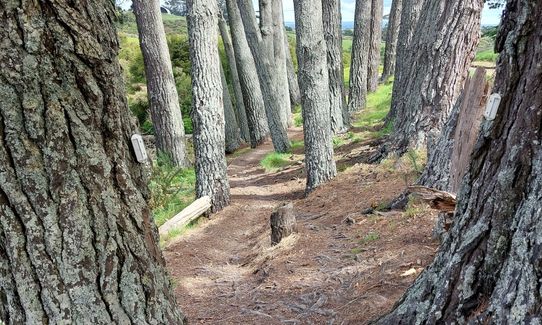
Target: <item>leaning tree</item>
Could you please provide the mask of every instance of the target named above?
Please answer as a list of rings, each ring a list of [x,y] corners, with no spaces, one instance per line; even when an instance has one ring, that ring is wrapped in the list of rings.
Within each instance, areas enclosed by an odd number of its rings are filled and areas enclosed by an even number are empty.
[[[242,20],[247,40],[258,71],[258,75],[261,89],[263,95],[266,114],[272,141],[275,151],[284,153],[290,151],[290,144],[287,132],[287,122],[284,118],[286,104],[289,108],[289,96],[280,91],[280,87],[287,87],[287,84],[281,86],[277,68],[274,59],[274,53],[272,49],[273,39],[266,34],[272,33],[272,26],[265,25],[259,28],[253,5],[252,0],[236,0]],[[267,18],[269,9],[263,12],[262,21],[272,25],[272,18]]]
[[[506,6],[496,46],[499,56],[494,92],[503,96],[495,118],[484,122],[472,158],[469,170],[460,189],[454,224],[431,265],[421,274],[390,313],[379,320],[380,324],[442,323],[511,324],[538,324],[542,322],[542,299],[540,280],[542,276],[542,209],[539,201],[542,196],[542,90],[542,70],[539,65],[542,55],[542,5],[536,0],[509,0]]]
[[[305,160],[307,176],[306,193],[310,193],[319,185],[333,178],[336,174],[336,167],[333,154],[332,137],[330,119],[329,87],[326,57],[327,54],[322,21],[322,1],[313,2],[309,0],[294,0],[297,42],[297,55],[299,66],[299,81],[301,94],[305,147]]]
[[[225,156],[225,121],[223,103],[223,90],[221,78],[219,53],[218,48],[218,8],[216,0],[189,0],[187,20],[190,49],[193,101],[192,106],[192,118],[194,126],[193,136],[195,156],[196,186],[196,197],[209,196],[211,199],[213,212],[217,212],[229,204],[230,198],[230,189],[227,174],[227,166]]]
[[[226,0],[227,9],[234,52],[238,70],[238,74],[244,102],[246,111],[251,147],[254,148],[264,142],[269,132],[269,129],[265,112],[263,95],[261,89],[255,62],[248,44],[244,30],[244,26],[236,0]]]
[[[383,61],[383,72],[380,81],[385,83],[395,72],[396,58],[398,41],[399,37],[399,33],[401,22],[401,15],[403,3],[403,0],[393,0],[392,3],[389,16],[386,34],[385,47],[385,51]]]
[[[117,57],[119,46],[114,24],[115,10],[113,1],[97,0],[93,1],[54,1],[0,2],[0,36],[2,40],[0,47],[0,323],[15,324],[182,324],[184,318],[178,309],[158,243],[157,229],[146,201],[149,197],[146,183],[144,166],[136,162],[129,138],[138,131],[127,105],[121,70]]]
[[[136,19],[141,50],[143,56],[151,118],[155,132],[156,146],[159,151],[165,153],[176,166],[187,167],[190,163],[186,154],[185,135],[177,91],[173,74],[172,66],[158,0],[133,0],[133,9]]]
[[[394,84],[392,103],[392,111],[395,115],[394,130],[390,140],[392,150],[401,155],[411,148],[425,148],[430,140],[437,137],[449,116],[451,110],[459,95],[464,83],[478,43],[480,31],[480,15],[483,5],[483,0],[453,0],[449,1],[440,0],[436,1],[424,1],[420,16],[407,49],[402,50],[402,56],[397,59],[402,61],[397,72],[400,76]],[[409,25],[402,25],[400,29],[408,29]],[[417,0],[408,0],[406,5]]]

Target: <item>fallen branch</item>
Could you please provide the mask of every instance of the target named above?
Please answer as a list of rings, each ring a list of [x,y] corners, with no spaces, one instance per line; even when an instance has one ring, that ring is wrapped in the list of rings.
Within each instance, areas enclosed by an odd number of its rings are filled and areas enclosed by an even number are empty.
[[[428,203],[431,208],[438,210],[442,212],[450,213],[455,211],[456,201],[456,195],[451,193],[430,188],[422,186],[409,186],[408,189],[411,193],[416,195],[422,200]]]
[[[181,228],[185,226],[202,215],[210,209],[211,205],[211,200],[209,196],[205,196],[195,201],[161,226],[159,228],[159,232],[160,236],[166,235],[172,230],[176,228]]]

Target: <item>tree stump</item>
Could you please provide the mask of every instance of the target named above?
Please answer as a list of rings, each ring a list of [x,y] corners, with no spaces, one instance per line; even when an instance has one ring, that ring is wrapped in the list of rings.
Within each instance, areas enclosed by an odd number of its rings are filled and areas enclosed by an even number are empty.
[[[270,219],[271,231],[271,239],[272,245],[277,245],[283,238],[287,237],[293,233],[293,232],[297,232],[296,218],[293,212],[293,203],[288,203],[278,207],[271,215]]]

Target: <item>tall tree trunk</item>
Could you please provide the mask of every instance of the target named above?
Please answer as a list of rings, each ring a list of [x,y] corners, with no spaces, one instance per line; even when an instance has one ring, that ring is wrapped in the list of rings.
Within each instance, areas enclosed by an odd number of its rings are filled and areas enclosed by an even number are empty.
[[[396,112],[397,106],[408,94],[404,92],[405,91],[398,86],[403,84],[403,72],[406,74],[409,68],[405,63],[406,59],[410,54],[410,45],[414,32],[416,26],[421,13],[422,8],[426,0],[403,0],[402,7],[399,30],[395,67],[394,84],[392,94],[392,104],[386,120],[389,122],[393,122],[396,117]]]
[[[386,34],[386,41],[384,58],[383,69],[383,73],[381,78],[381,82],[386,83],[391,76],[395,73],[396,56],[397,52],[397,46],[401,22],[401,18],[402,6],[403,0],[393,0],[389,16]]]
[[[269,132],[262,93],[254,59],[248,45],[242,21],[236,0],[226,0],[228,11],[228,16],[230,24],[230,28],[241,88],[245,105],[250,135],[250,144],[253,149],[264,142]]]
[[[459,95],[468,72],[479,39],[480,29],[480,15],[483,4],[483,0],[465,1],[439,1],[426,1],[411,41],[403,59],[401,77],[394,85],[398,91],[394,91],[394,95],[399,92],[405,94],[399,98],[391,99],[396,113],[394,132],[391,138],[392,150],[401,155],[410,148],[426,148],[428,142],[435,140],[449,116],[451,110]],[[429,146],[429,155],[433,147]]]
[[[239,75],[236,62],[235,53],[225,20],[222,13],[219,18],[219,28],[224,45],[231,73],[235,99],[235,113],[239,126],[242,139],[246,142],[250,142],[250,134],[247,117]]]
[[[322,21],[322,3],[318,1],[314,2],[310,0],[294,0],[297,43],[297,53],[299,68],[300,87],[302,98],[305,150],[305,160],[307,175],[306,193],[308,194],[321,184],[326,182],[336,175],[336,167],[333,154],[332,137],[330,122],[329,82],[326,56],[327,54]]]
[[[158,150],[167,154],[176,166],[187,167],[190,163],[186,155],[184,127],[169,53],[160,10],[159,0],[133,0],[133,9],[136,19],[141,50],[143,55],[151,117],[155,132],[156,146]]]
[[[322,0],[323,20],[323,25],[324,35],[327,46],[327,62],[329,78],[330,103],[331,115],[331,127],[333,133],[340,133],[346,130],[345,122],[344,118],[348,119],[348,113],[346,107],[344,93],[344,76],[342,54],[342,25],[340,0]]]
[[[486,80],[486,71],[482,68],[478,68],[472,78],[468,78],[461,96],[458,99],[446,124],[437,141],[423,173],[418,181],[418,184],[437,189],[454,193],[457,193],[461,180],[466,172],[472,151],[479,132],[483,114],[485,107],[489,86]]]
[[[381,49],[382,29],[383,7],[383,0],[372,0],[371,13],[370,40],[369,59],[367,76],[368,82],[368,91],[372,92],[376,90],[378,86],[379,76],[379,70]]]
[[[212,204],[211,212],[217,212],[229,204],[230,198],[230,190],[227,175],[227,166],[224,152],[225,144],[225,123],[223,105],[223,90],[220,69],[220,62],[217,45],[218,41],[218,9],[216,1],[200,0],[189,0],[187,4],[188,10],[187,20],[190,48],[193,102],[192,107],[192,118],[194,125],[194,131],[193,138],[194,142],[196,181],[196,197],[210,196]]]
[[[285,35],[285,31],[282,0],[272,0],[273,26],[273,45],[275,66],[278,76],[279,87],[282,109],[281,111],[283,116],[282,120],[286,122],[285,128],[293,125],[292,122],[292,110],[291,103],[289,99],[290,92],[289,87],[287,67],[287,60],[286,56],[290,55],[288,46],[287,48],[284,43]]]
[[[223,107],[224,111],[225,127],[225,153],[232,153],[239,148],[241,144],[240,133],[238,124],[233,107],[233,106],[225,75],[223,68],[220,66],[221,77],[221,81],[223,92]]]
[[[158,243],[157,229],[146,201],[149,197],[143,165],[136,163],[129,138],[138,130],[127,106],[121,70],[117,57],[118,41],[114,25],[115,9],[111,1],[98,0],[90,2],[1,2],[0,7],[1,25],[0,68],[0,324],[125,324],[130,323],[183,324],[183,317],[178,309]]]
[[[284,42],[286,51],[286,55],[287,73],[289,90],[290,96],[290,100],[292,108],[297,105],[301,104],[301,97],[298,80],[295,70],[294,66],[287,33],[285,31],[284,36]]]
[[[354,33],[351,55],[351,61],[349,91],[348,110],[349,116],[358,111],[365,108],[368,82],[367,78],[370,37],[370,30],[371,14],[372,0],[356,0],[355,12]]]
[[[256,20],[254,9],[251,0],[237,0],[245,31],[248,43],[255,61],[261,88],[264,99],[264,103],[271,137],[275,151],[280,152],[288,152],[290,149],[290,144],[282,116],[283,101],[288,99],[280,98],[280,92],[278,88],[280,87],[278,74],[274,65],[274,61],[266,47]]]
[[[500,53],[494,92],[503,95],[495,120],[483,122],[481,135],[478,139],[468,173],[460,191],[454,224],[431,265],[422,273],[391,312],[380,320],[380,324],[436,323],[517,324],[536,324],[542,322],[541,311],[540,279],[542,272],[542,260],[540,234],[542,230],[542,214],[540,210],[540,198],[542,194],[542,152],[541,147],[542,103],[540,59],[542,55],[540,40],[542,36],[542,7],[537,0],[510,0],[507,4],[497,42],[497,48]]]

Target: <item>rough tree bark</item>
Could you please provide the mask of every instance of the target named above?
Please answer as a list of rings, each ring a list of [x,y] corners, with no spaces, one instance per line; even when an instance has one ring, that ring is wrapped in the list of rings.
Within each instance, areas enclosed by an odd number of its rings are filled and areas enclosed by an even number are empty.
[[[287,33],[285,31],[284,36],[284,40],[286,52],[287,74],[288,79],[288,83],[290,95],[290,100],[292,108],[297,105],[301,104],[301,97],[298,80],[295,70],[294,66]]]
[[[282,116],[283,101],[288,99],[280,98],[279,83],[279,79],[273,59],[270,52],[266,50],[266,45],[262,38],[262,34],[259,29],[254,10],[253,5],[251,0],[238,0],[237,4],[240,12],[247,40],[257,67],[258,75],[263,96],[266,114],[271,137],[275,151],[280,152],[288,152],[290,149],[290,144]]]
[[[294,0],[297,43],[297,53],[299,68],[299,77],[302,100],[305,149],[305,160],[307,176],[306,193],[308,194],[321,184],[326,182],[336,175],[336,167],[333,154],[332,137],[330,121],[329,96],[329,86],[326,55],[327,54],[322,21],[322,5],[321,1],[312,2],[311,0]]]
[[[331,127],[333,133],[340,133],[346,131],[346,125],[345,118],[348,119],[348,114],[345,101],[344,92],[344,76],[342,54],[342,25],[340,0],[322,0],[323,22],[324,35],[327,47],[327,62],[329,78],[330,105],[331,117]]]
[[[367,75],[367,85],[368,91],[372,92],[377,89],[379,80],[379,70],[381,49],[382,29],[383,7],[383,0],[372,0],[371,11],[370,36],[370,44]]]
[[[246,142],[250,142],[250,134],[247,117],[239,75],[236,62],[235,53],[225,20],[222,14],[220,14],[219,21],[219,28],[224,45],[230,69],[234,92],[235,102],[235,112],[239,126],[242,139]]]
[[[253,149],[264,142],[269,132],[262,93],[254,59],[248,45],[242,21],[236,0],[227,0],[226,2],[228,9],[228,16],[230,24],[230,28],[239,77],[245,105],[250,135],[250,144]]]
[[[221,65],[220,67],[221,81],[223,92],[223,105],[225,125],[225,153],[232,153],[240,147],[241,143],[239,127],[236,118],[234,110],[224,71]]]
[[[542,218],[540,199],[542,192],[542,136],[540,129],[542,122],[542,72],[540,68],[542,28],[542,7],[537,0],[510,0],[506,7],[496,46],[500,53],[494,92],[503,95],[495,120],[483,122],[481,135],[478,139],[469,170],[459,194],[455,220],[449,235],[441,246],[434,261],[418,278],[391,313],[381,319],[380,324],[434,323],[521,324],[535,324],[542,323],[540,285],[542,270],[541,240]]]
[[[282,240],[297,231],[296,217],[293,210],[293,205],[291,202],[278,207],[274,210],[270,217],[271,237],[271,244],[275,245],[279,244]]]
[[[384,58],[383,69],[383,73],[380,80],[382,83],[386,83],[391,76],[395,73],[396,56],[397,52],[397,46],[401,22],[401,18],[402,6],[403,0],[393,0],[392,3],[387,27],[386,36],[386,41]]]
[[[290,94],[287,67],[287,55],[290,56],[289,47],[285,46],[284,40],[286,36],[285,31],[282,0],[273,0],[272,4],[273,24],[273,41],[274,59],[278,77],[280,95],[279,95],[282,101],[281,105],[282,109],[283,121],[286,120],[286,128],[293,125],[292,116],[292,110],[291,103],[289,99]]]
[[[174,165],[184,167],[191,165],[186,155],[184,124],[182,119],[178,96],[172,69],[171,61],[161,15],[159,1],[155,0],[144,1],[140,0],[133,0],[133,9],[136,19],[141,50],[143,55],[151,118],[155,132],[156,146],[158,150],[168,155]]]
[[[451,114],[437,141],[423,173],[417,183],[424,186],[441,190],[453,193],[457,193],[462,178],[467,170],[473,148],[478,135],[487,98],[487,94],[489,86],[486,80],[486,71],[482,68],[478,68],[472,78],[468,78],[463,91],[455,104]]]
[[[365,108],[366,104],[367,88],[368,82],[367,78],[370,37],[370,30],[371,14],[372,0],[356,0],[355,12],[354,33],[351,55],[350,82],[349,85],[348,116],[360,110]]]
[[[115,9],[112,1],[98,0],[90,2],[0,2],[0,36],[2,40],[0,47],[0,324],[100,324],[157,323],[181,324],[185,321],[177,306],[158,243],[157,229],[146,201],[149,197],[144,167],[136,162],[131,147],[130,138],[137,128],[127,106],[121,70],[117,57],[119,45],[114,25]]]
[[[399,32],[397,44],[395,66],[394,85],[392,93],[392,104],[386,120],[389,122],[393,122],[396,116],[396,111],[397,103],[401,102],[408,94],[398,86],[404,83],[402,79],[402,71],[408,71],[408,66],[404,67],[404,62],[409,53],[410,48],[409,47],[416,26],[425,0],[402,0],[402,7],[400,21]]]
[[[404,54],[402,66],[401,77],[394,85],[397,89],[394,94],[401,93],[405,95],[391,100],[396,114],[393,133],[390,140],[391,150],[403,155],[410,148],[425,148],[429,142],[435,140],[449,116],[451,110],[459,95],[464,83],[478,43],[480,31],[480,15],[483,4],[483,0],[463,1],[425,1],[411,42]],[[428,150],[430,155],[433,146],[429,146]]]
[[[193,142],[194,141],[196,181],[196,197],[210,196],[212,203],[211,212],[217,212],[229,204],[230,198],[230,189],[226,171],[227,167],[224,150],[225,146],[225,123],[223,105],[223,91],[220,72],[220,62],[217,45],[218,41],[218,7],[216,1],[198,0],[189,0],[187,4],[188,10],[187,20],[190,49],[193,100],[192,109],[192,118],[194,126]]]

